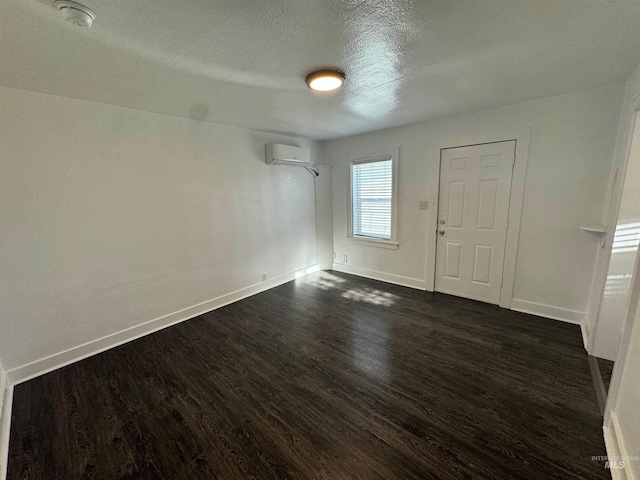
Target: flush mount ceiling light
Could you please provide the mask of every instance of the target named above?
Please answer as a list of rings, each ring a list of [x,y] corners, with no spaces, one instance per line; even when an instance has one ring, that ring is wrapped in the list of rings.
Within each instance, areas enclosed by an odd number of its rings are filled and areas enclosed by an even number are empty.
[[[67,21],[75,25],[87,28],[91,27],[93,22],[95,19],[95,14],[88,8],[72,1],[60,0],[54,2],[54,6],[58,9]]]
[[[345,74],[338,70],[333,70],[328,69],[312,72],[306,76],[305,81],[309,88],[316,91],[329,91],[337,89],[343,85],[345,78]]]

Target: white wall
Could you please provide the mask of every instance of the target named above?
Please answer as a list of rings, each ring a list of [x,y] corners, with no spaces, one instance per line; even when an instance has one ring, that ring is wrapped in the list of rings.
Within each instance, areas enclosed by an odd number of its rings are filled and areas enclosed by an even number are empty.
[[[628,275],[633,271],[635,255],[612,255],[612,249],[615,232],[619,220],[624,222],[626,217],[633,216],[638,185],[634,179],[627,185],[627,167],[631,168],[631,178],[639,167],[631,162],[627,165],[627,160],[632,156],[640,156],[640,144],[632,148],[631,142],[635,125],[636,111],[640,106],[640,66],[634,73],[627,83],[620,117],[614,157],[609,180],[607,213],[604,222],[608,227],[605,248],[600,250],[597,261],[589,307],[589,317],[591,328],[589,351],[592,355],[613,360],[617,358],[624,322],[626,318],[628,305],[629,277],[622,286],[613,276]],[[620,210],[624,192],[627,197],[623,211]],[[611,296],[612,291],[619,293]]]
[[[604,289],[601,293],[602,297],[600,310],[590,353],[596,356],[612,360],[617,358],[622,333],[629,306],[629,296],[632,277],[634,270],[640,236],[640,122],[636,120],[627,166],[619,170],[617,181],[622,185],[617,217],[610,220],[611,230],[608,240],[607,251],[610,255]]]
[[[636,456],[635,460],[626,461],[625,472],[629,480],[640,479],[640,445],[640,383],[637,378],[640,370],[640,311],[637,307],[640,293],[640,280],[638,276],[638,268],[636,265],[634,285],[632,293],[632,305],[626,326],[620,351],[621,355],[617,359],[609,393],[605,416],[605,438],[607,445],[608,456]]]
[[[629,480],[640,479],[640,412],[638,408],[640,404],[640,382],[638,382],[638,373],[640,369],[640,310],[639,306],[640,294],[640,257],[637,256],[634,267],[633,278],[631,283],[629,309],[625,319],[620,349],[615,364],[608,395],[604,421],[604,433],[609,459],[620,457],[624,462],[624,469],[613,473],[615,479],[622,478]],[[640,163],[640,158],[629,159],[635,163]]]
[[[333,260],[332,256],[333,252],[333,232],[332,209],[332,197],[331,190],[332,186],[331,165],[318,166],[320,174],[315,180],[316,210],[316,221],[318,248],[318,264],[320,269],[327,270],[332,269]]]
[[[439,154],[437,146],[445,139],[531,126],[531,138],[513,299],[529,303],[541,312],[572,320],[581,319],[586,311],[598,242],[597,238],[581,231],[580,224],[602,222],[607,183],[624,85],[618,84],[575,93],[335,140],[323,144],[325,160],[333,163],[334,250],[338,261],[346,254],[349,262],[337,266],[353,272],[426,289],[427,228],[435,228],[434,202],[438,193],[429,187],[433,176],[438,174]],[[348,154],[391,146],[400,146],[398,230],[399,250],[388,250],[356,244],[347,238]],[[419,200],[430,200],[430,211],[418,211]]]
[[[640,364],[640,257],[636,254],[626,259],[626,272],[632,272],[628,298],[612,298],[608,295],[603,296],[607,275],[614,266],[614,258],[609,261],[613,228],[609,228],[609,247],[599,260],[600,276],[594,279],[594,304],[602,303],[594,330],[593,343],[594,354],[615,352],[615,365],[609,390],[605,413],[604,428],[608,456],[640,456],[640,383],[638,379]],[[637,199],[640,186],[640,132],[637,113],[640,109],[640,65],[627,84],[621,118],[613,170],[619,169],[624,181],[610,182],[609,222],[612,227],[629,219],[640,219],[640,204]],[[623,474],[614,478],[640,479],[640,460],[626,460]],[[617,303],[625,307],[616,317],[607,314],[613,310],[609,303]]]
[[[0,88],[0,179],[0,266],[2,273],[0,332],[0,352],[7,371],[119,332],[125,331],[163,316],[260,283],[262,273],[274,280],[317,262],[314,179],[304,168],[267,166],[264,160],[264,144],[272,141],[310,147],[315,162],[321,159],[320,143],[303,140],[7,88]]]

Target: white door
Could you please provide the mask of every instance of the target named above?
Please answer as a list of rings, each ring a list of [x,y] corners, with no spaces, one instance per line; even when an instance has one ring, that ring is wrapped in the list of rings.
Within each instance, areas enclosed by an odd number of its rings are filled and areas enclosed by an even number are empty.
[[[441,150],[441,158],[435,286],[436,291],[497,304],[500,298],[513,166],[515,161],[515,140],[473,146],[445,149]]]

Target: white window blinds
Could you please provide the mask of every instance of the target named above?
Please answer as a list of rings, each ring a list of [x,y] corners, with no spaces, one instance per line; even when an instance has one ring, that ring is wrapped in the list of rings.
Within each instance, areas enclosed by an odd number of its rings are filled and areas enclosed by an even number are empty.
[[[391,240],[393,170],[391,159],[376,159],[352,164],[352,210],[353,232],[354,236],[370,237]]]

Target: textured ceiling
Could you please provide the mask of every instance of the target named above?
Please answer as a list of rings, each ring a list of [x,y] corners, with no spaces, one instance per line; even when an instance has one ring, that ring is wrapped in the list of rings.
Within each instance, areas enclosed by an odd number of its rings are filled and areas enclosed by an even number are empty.
[[[636,0],[185,0],[176,1],[80,0],[98,14],[92,29],[83,29],[64,22],[49,0],[3,0],[0,4],[0,84],[8,86],[253,129],[321,139],[326,139],[624,81],[640,62],[640,2]],[[337,93],[320,94],[309,91],[302,80],[310,70],[334,65],[347,73],[347,85]]]

